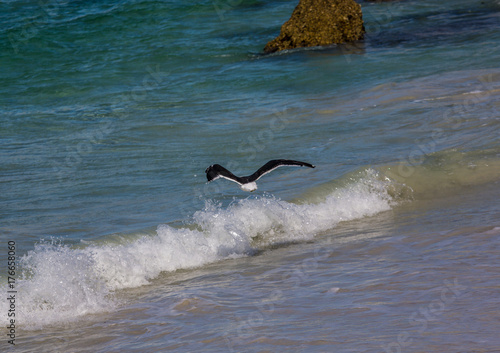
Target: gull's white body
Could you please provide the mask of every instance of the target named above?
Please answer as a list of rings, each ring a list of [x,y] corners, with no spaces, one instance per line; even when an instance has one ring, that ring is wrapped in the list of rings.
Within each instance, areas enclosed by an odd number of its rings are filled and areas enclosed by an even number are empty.
[[[249,182],[251,183],[241,184],[240,187],[243,191],[252,192],[256,190],[257,188],[257,186],[256,182]]]

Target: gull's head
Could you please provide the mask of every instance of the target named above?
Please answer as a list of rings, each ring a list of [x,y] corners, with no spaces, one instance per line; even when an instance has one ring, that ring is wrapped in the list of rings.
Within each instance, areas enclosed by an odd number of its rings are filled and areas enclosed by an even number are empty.
[[[257,185],[256,182],[251,182],[249,183],[243,184],[240,186],[242,190],[249,192],[252,192],[256,190],[257,189]]]

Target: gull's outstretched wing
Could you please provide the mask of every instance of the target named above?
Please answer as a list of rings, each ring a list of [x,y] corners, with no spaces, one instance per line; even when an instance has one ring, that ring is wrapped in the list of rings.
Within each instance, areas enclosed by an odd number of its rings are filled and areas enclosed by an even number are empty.
[[[237,183],[241,185],[244,183],[241,178],[236,176],[228,170],[220,165],[219,164],[215,164],[210,166],[205,170],[208,182],[210,182],[219,178],[224,178]]]
[[[309,163],[299,161],[282,159],[278,159],[276,160],[271,160],[264,165],[251,175],[247,177],[248,181],[252,182],[257,180],[264,175],[270,172],[279,167],[284,166],[305,166],[311,168],[315,168],[315,166]]]

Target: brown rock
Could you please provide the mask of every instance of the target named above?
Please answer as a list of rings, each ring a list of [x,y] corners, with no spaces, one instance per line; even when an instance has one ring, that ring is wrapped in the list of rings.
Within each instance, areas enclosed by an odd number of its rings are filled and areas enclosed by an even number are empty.
[[[361,6],[353,0],[300,0],[291,17],[281,28],[280,35],[265,46],[264,51],[268,53],[282,50],[295,48],[328,45],[334,43],[343,43],[363,39],[364,29],[362,17]]]

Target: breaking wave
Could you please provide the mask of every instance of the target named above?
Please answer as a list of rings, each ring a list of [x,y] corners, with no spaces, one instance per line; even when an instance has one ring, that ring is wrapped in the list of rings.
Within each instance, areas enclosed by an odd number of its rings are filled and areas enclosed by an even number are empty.
[[[247,256],[271,246],[312,239],[320,233],[333,229],[339,222],[358,219],[391,209],[396,202],[392,191],[396,184],[373,169],[367,169],[349,176],[343,186],[327,186],[328,191],[321,190],[323,197],[319,202],[316,196],[304,199],[300,203],[284,201],[271,196],[267,196],[238,200],[225,207],[207,199],[205,208],[194,213],[191,220],[181,228],[165,224],[159,225],[153,234],[124,235],[118,241],[106,239],[91,243],[70,245],[55,241],[43,241],[37,245],[19,261],[24,273],[17,286],[20,296],[17,315],[20,324],[28,328],[39,328],[49,324],[58,324],[72,321],[84,315],[110,311],[118,305],[115,292],[120,289],[137,287],[148,284],[161,273],[198,267],[228,258]]]

